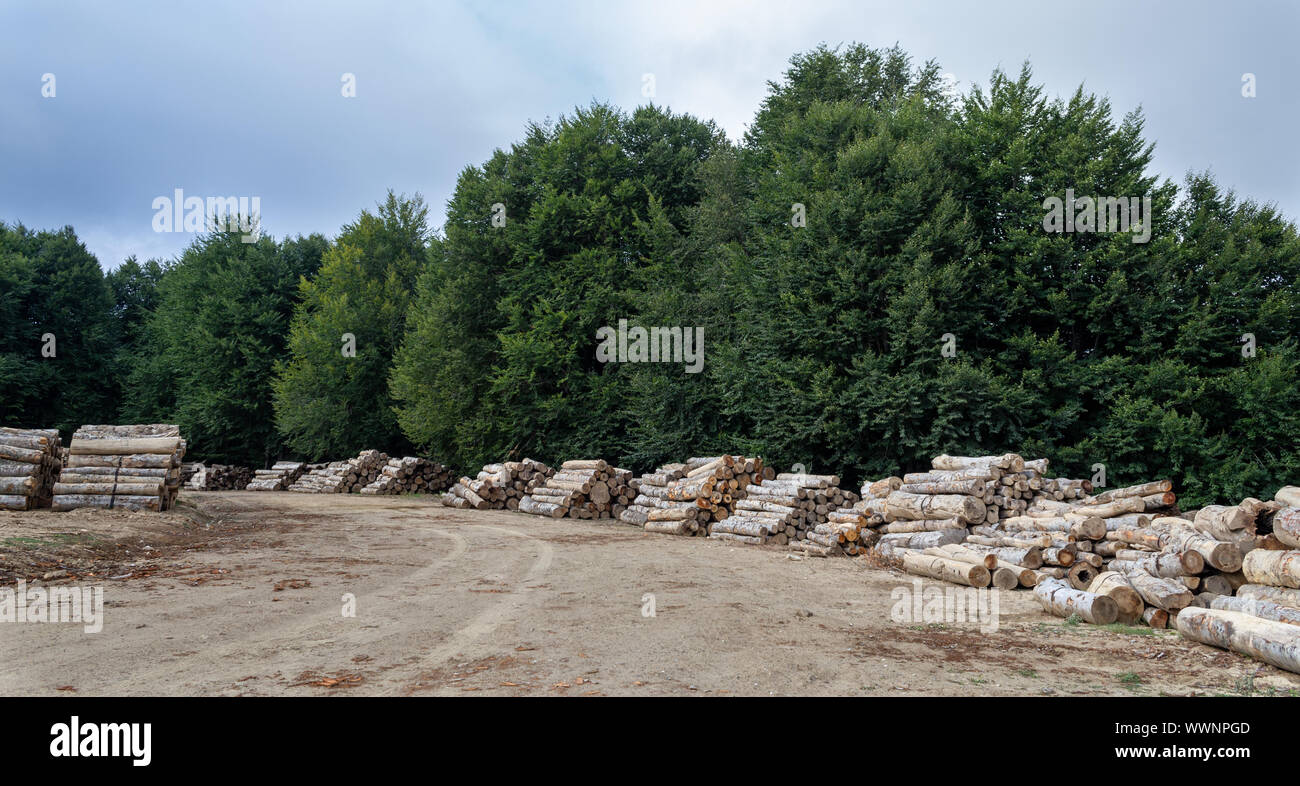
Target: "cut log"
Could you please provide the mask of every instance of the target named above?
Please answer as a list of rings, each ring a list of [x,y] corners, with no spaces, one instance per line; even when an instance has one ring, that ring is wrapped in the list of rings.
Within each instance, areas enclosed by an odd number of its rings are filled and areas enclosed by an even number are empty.
[[[919,552],[909,551],[902,557],[902,567],[906,572],[976,588],[988,587],[991,579],[990,572],[981,564],[965,563],[942,557],[929,556]]]
[[[1073,588],[1061,581],[1052,579],[1039,583],[1033,590],[1036,599],[1045,610],[1059,617],[1069,617],[1076,615],[1089,623],[1103,625],[1115,622],[1119,613],[1116,601],[1106,595],[1097,594]]]
[[[886,498],[887,517],[909,519],[933,519],[960,518],[970,522],[984,521],[986,508],[983,502],[973,497],[962,495],[921,495],[895,491]]]
[[[1300,507],[1288,507],[1277,512],[1272,519],[1273,535],[1285,546],[1295,549],[1300,549]]]
[[[1274,500],[1287,507],[1295,508],[1300,506],[1300,486],[1283,486],[1275,495]]]
[[[1210,603],[1210,608],[1221,610],[1238,612],[1287,624],[1300,626],[1300,609],[1277,604],[1269,601],[1220,595],[1215,597]]]
[[[1187,608],[1177,615],[1176,626],[1181,635],[1194,641],[1237,652],[1294,673],[1300,673],[1300,628],[1280,622],[1260,618],[1238,612],[1213,609]]]
[[[1141,618],[1145,604],[1139,592],[1135,589],[1124,574],[1114,571],[1107,571],[1097,575],[1086,590],[1091,593],[1105,595],[1115,601],[1117,608],[1117,620],[1131,624]]]
[[[1245,555],[1240,570],[1251,583],[1295,589],[1300,589],[1300,551],[1274,551],[1257,549]]]
[[[1243,584],[1236,589],[1236,597],[1265,601],[1300,609],[1300,590],[1276,587],[1258,584]]]
[[[1170,612],[1175,612],[1188,606],[1192,602],[1193,594],[1185,585],[1175,581],[1155,577],[1141,570],[1126,571],[1126,577],[1147,603]]]

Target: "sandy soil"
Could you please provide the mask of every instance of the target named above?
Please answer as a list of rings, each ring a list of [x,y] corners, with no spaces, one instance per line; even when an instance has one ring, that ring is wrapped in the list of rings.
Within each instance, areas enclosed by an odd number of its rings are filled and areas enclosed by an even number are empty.
[[[101,511],[0,513],[0,587],[13,587],[18,578],[50,586],[104,586],[104,630],[87,634],[79,624],[0,623],[0,695],[790,695],[1075,695],[1300,694],[1300,678],[1228,652],[1186,642],[1175,633],[1070,624],[1042,613],[1027,592],[1002,593],[998,631],[983,633],[975,623],[910,624],[891,621],[892,589],[912,586],[912,578],[850,559],[791,559],[784,550],[653,535],[614,522],[546,520],[511,512],[473,512],[442,508],[433,498],[237,492],[184,494],[179,510],[161,515]],[[355,596],[355,616],[344,616],[345,595]],[[645,615],[652,594],[655,615]]]

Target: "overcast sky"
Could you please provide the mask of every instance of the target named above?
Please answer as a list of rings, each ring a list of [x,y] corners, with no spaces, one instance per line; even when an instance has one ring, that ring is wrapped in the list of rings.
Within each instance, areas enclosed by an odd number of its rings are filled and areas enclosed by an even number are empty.
[[[277,236],[318,231],[331,235],[389,190],[424,193],[438,226],[459,171],[521,138],[526,121],[554,117],[598,99],[629,109],[643,102],[643,75],[654,74],[654,103],[714,120],[737,140],[791,55],[823,43],[899,44],[919,62],[933,57],[967,89],[999,67],[1015,72],[1026,58],[1051,95],[1067,95],[1080,84],[1109,98],[1117,117],[1139,105],[1147,115],[1147,138],[1157,143],[1153,171],[1181,183],[1187,171],[1208,169],[1240,194],[1277,204],[1292,220],[1300,216],[1300,3],[1092,2],[724,2],[657,0],[641,2],[241,2],[17,3],[0,0],[0,220],[41,228],[71,225],[107,269],[128,257],[172,257],[194,236],[153,232],[154,199],[180,188],[192,196],[260,196],[265,229]],[[356,98],[341,96],[344,73],[355,74]],[[1245,73],[1256,75],[1257,97],[1241,96]],[[42,97],[45,74],[54,74],[54,98]]]

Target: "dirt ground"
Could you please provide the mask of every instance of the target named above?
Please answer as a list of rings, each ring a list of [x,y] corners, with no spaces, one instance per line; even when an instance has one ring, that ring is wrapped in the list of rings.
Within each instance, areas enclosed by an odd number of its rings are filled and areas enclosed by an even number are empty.
[[[103,586],[105,621],[98,634],[73,623],[0,622],[0,694],[7,695],[963,695],[1300,695],[1300,678],[1231,653],[1184,641],[1176,633],[1124,627],[1096,628],[1044,615],[1026,591],[1001,593],[998,631],[984,633],[976,623],[909,624],[891,621],[892,589],[912,587],[913,578],[854,559],[792,559],[785,550],[654,535],[615,522],[542,519],[511,512],[472,512],[441,507],[432,497],[184,492],[178,510],[160,515],[103,511],[0,513],[0,590],[22,581],[49,586]],[[355,598],[355,615],[344,614],[348,595]]]

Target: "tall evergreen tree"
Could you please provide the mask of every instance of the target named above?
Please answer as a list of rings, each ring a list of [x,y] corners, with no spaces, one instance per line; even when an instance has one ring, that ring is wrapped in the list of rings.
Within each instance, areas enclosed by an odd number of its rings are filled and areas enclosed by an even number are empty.
[[[266,236],[248,244],[239,230],[216,232],[198,237],[168,270],[158,286],[157,306],[146,321],[146,335],[134,357],[129,377],[125,413],[127,420],[178,422],[193,454],[214,461],[264,466],[280,456],[283,445],[274,425],[271,385],[275,363],[285,352],[288,327],[297,299],[300,278],[314,273],[328,244],[319,234],[277,242]]]
[[[276,365],[275,408],[277,426],[293,450],[312,459],[353,454],[371,446],[398,453],[408,445],[399,431],[388,387],[393,356],[403,337],[414,283],[427,264],[429,241],[426,206],[419,194],[410,199],[390,194],[375,214],[364,210],[357,221],[345,227],[314,277],[303,281],[289,336],[289,359]]]

